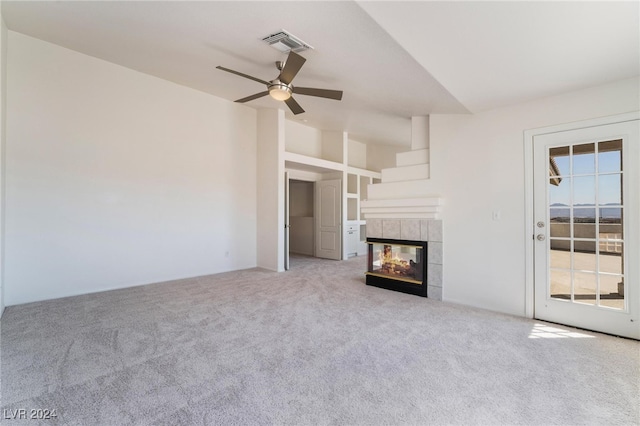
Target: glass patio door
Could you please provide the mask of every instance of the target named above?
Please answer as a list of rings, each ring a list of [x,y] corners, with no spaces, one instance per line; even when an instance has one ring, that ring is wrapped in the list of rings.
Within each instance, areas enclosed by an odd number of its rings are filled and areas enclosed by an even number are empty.
[[[537,136],[534,139],[534,158],[535,276],[535,297],[534,314],[536,318],[618,335],[640,339],[640,322],[638,312],[640,303],[639,280],[640,252],[638,248],[640,237],[640,210],[638,206],[640,195],[640,153],[638,137],[638,120]]]

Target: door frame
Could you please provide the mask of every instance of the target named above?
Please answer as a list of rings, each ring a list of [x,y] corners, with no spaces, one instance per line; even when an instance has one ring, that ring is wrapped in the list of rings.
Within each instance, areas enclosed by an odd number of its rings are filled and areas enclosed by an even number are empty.
[[[534,159],[533,150],[534,137],[547,134],[587,128],[636,120],[640,120],[640,111],[636,111],[627,113],[568,123],[533,129],[524,130],[524,156],[525,190],[525,308],[525,316],[529,318],[534,318],[534,245],[535,241],[534,214],[534,170],[533,163]]]
[[[291,218],[290,214],[291,210],[291,203],[296,198],[291,196],[291,181],[307,183],[311,186],[312,192],[313,212],[314,216],[312,241],[313,253],[308,256],[316,257],[315,246],[315,233],[316,229],[315,218],[315,188],[316,184],[319,180],[296,175],[294,169],[292,177],[292,172],[288,171],[286,173],[286,178],[288,183],[286,186],[286,196],[287,202],[285,214],[285,222],[286,235],[289,237],[285,237],[287,250],[286,251],[286,256],[289,257],[289,268],[285,268],[285,270],[290,270],[291,239]]]
[[[284,180],[285,184],[284,197],[285,202],[284,209],[284,270],[286,271],[290,270],[290,179],[289,172],[285,170],[285,175]]]

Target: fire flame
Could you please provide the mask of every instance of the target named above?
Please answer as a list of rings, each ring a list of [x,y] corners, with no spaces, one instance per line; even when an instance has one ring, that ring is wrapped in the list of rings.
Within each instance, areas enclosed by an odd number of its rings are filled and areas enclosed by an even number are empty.
[[[382,269],[392,273],[396,272],[396,267],[404,271],[409,266],[409,262],[400,258],[397,253],[394,255],[392,251],[391,246],[384,246],[383,250],[379,251],[378,255],[380,263]]]

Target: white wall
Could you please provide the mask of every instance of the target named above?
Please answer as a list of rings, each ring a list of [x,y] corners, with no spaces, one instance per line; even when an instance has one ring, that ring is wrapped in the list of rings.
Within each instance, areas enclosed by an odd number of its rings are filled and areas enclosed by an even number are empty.
[[[7,98],[5,297],[8,305],[251,267],[256,266],[256,114],[255,110],[10,31],[9,35]]]
[[[322,131],[322,154],[321,158],[338,163],[343,163],[344,159],[345,148],[346,140],[344,132],[330,131]]]
[[[347,162],[349,166],[365,169],[367,168],[367,145],[361,142],[349,139],[348,144],[348,151]]]
[[[525,315],[525,270],[524,151],[523,130],[612,115],[637,110],[640,104],[640,79],[632,79],[528,103],[471,115],[432,115],[430,122],[431,180],[429,184],[431,192],[444,195],[444,300],[467,304],[518,315]],[[501,212],[501,221],[492,220],[492,211]]]
[[[401,147],[386,145],[367,145],[367,170],[380,171],[385,168],[389,168],[396,167],[396,153],[410,151],[410,147],[403,148]]]
[[[285,120],[285,151],[299,154],[318,158],[322,158],[322,139],[320,130],[289,120]]]
[[[7,42],[8,32],[0,11],[0,318],[5,309],[4,286],[4,240],[5,200],[5,159],[6,137],[6,100]]]

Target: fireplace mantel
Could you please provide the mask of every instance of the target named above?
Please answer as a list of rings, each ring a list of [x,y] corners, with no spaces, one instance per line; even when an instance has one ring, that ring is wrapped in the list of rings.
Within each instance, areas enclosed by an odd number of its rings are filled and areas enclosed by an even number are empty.
[[[374,191],[381,184],[371,185],[369,189],[369,196],[370,198],[361,202],[361,210],[363,215],[367,221],[371,219],[413,219],[417,220],[422,219],[439,219],[444,201],[442,197],[424,195],[419,197],[412,193],[410,198],[394,198],[408,188],[417,191],[422,187],[411,188],[409,183],[405,182],[394,182],[388,183],[384,190],[394,195],[384,194],[385,198],[377,199],[372,197],[371,191]]]

